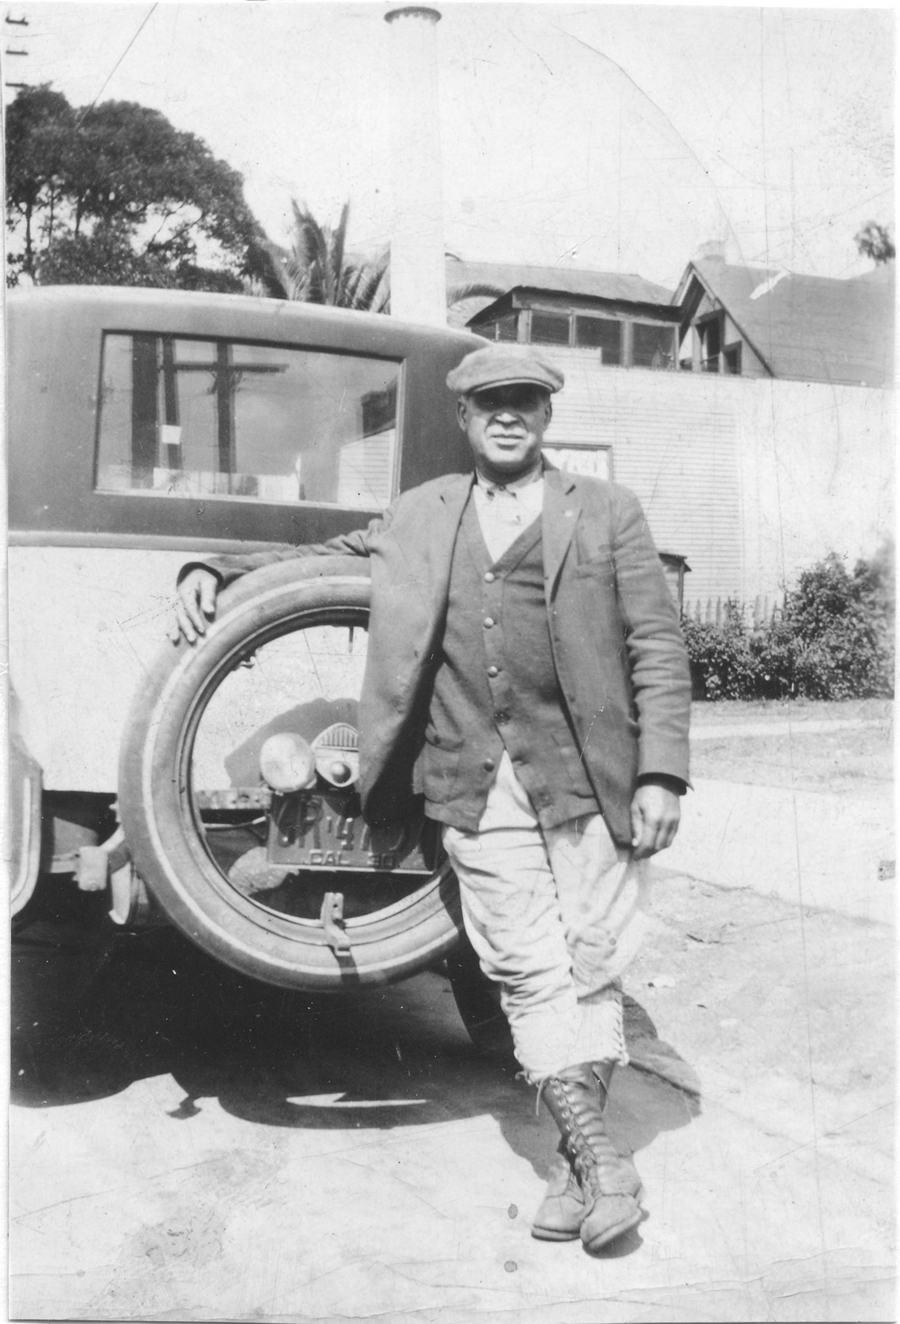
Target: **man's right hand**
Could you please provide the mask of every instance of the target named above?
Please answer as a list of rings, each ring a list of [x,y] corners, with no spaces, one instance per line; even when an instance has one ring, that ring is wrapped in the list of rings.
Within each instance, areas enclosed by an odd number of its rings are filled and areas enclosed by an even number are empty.
[[[188,643],[195,643],[198,637],[205,634],[207,623],[214,618],[220,579],[213,571],[200,567],[190,570],[179,585],[174,606],[175,620],[168,633],[171,640],[176,643],[182,635]]]

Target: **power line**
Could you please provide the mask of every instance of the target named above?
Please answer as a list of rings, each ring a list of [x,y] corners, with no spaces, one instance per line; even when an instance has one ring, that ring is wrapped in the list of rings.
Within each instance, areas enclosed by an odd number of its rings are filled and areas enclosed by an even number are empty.
[[[158,0],[151,5],[147,13],[104,81],[95,97],[88,107],[84,108],[78,117],[79,121],[86,112],[94,107],[107,86],[146,25],[158,5]]]

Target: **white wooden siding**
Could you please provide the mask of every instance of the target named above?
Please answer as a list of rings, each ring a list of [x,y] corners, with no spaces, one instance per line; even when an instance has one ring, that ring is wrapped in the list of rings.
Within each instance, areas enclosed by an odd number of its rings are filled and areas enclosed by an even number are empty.
[[[641,500],[659,550],[685,556],[691,569],[685,584],[686,595],[726,595],[738,591],[741,581],[738,478],[735,454],[737,427],[731,396],[717,389],[717,378],[687,379],[688,374],[602,367],[592,352],[555,351],[553,356],[566,374],[566,387],[554,399],[554,417],[546,438],[550,446],[590,445],[612,447],[612,477],[632,489]]]
[[[692,373],[602,367],[595,352],[556,349],[545,351],[566,373],[566,386],[554,399],[554,417],[547,435],[548,447],[610,446],[612,478],[631,488],[643,503],[658,549],[685,556],[692,570],[685,580],[686,599],[735,598],[751,603],[758,595],[775,595],[794,583],[798,573],[832,549],[852,561],[871,554],[893,527],[893,392],[869,388]]]

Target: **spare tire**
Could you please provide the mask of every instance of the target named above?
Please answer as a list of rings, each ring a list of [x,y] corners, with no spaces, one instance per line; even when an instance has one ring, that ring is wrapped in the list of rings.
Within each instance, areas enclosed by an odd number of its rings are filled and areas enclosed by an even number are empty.
[[[333,721],[341,731],[354,722],[364,663],[370,591],[367,562],[354,557],[320,557],[275,563],[243,577],[219,594],[216,617],[198,644],[168,644],[132,705],[120,759],[119,812],[134,864],[170,920],[208,954],[259,980],[293,989],[329,991],[396,980],[432,964],[455,945],[462,928],[456,882],[448,866],[438,860],[408,870],[317,871],[278,861],[259,771],[259,750],[266,733],[289,726],[306,737]],[[320,908],[337,892],[347,898],[342,929],[348,950],[341,951],[320,920]]]

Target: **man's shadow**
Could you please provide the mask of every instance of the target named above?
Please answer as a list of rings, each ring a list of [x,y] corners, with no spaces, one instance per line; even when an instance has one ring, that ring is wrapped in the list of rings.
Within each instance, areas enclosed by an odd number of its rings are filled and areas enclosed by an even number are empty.
[[[512,1151],[527,1161],[543,1181],[559,1137],[545,1109],[536,1109],[536,1091],[519,1079],[510,1053],[475,1049],[456,1011],[451,987],[440,965],[400,984],[359,991],[350,996],[294,994],[248,981],[207,958],[175,931],[166,929],[135,937],[114,952],[80,1006],[76,1024],[47,1025],[43,1037],[16,1043],[11,1080],[11,1103],[43,1108],[107,1097],[148,1076],[170,1073],[184,1094],[169,1114],[173,1125],[189,1125],[213,1099],[230,1114],[259,1125],[292,1128],[386,1130],[492,1114]],[[630,1068],[616,1073],[608,1111],[609,1131],[620,1150],[638,1152],[660,1133],[687,1125],[699,1110],[698,1092],[677,1088],[653,1073]],[[637,1004],[627,1001],[626,1024],[633,1045],[654,1041],[655,1028]],[[622,1240],[621,1254],[634,1247],[636,1234]],[[670,1048],[676,1070],[691,1071]]]

